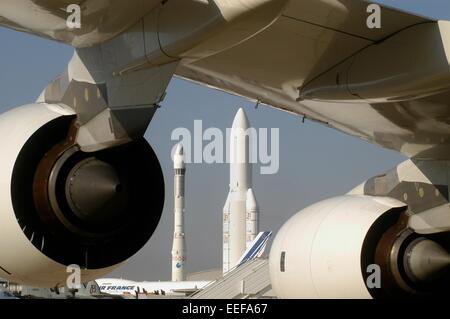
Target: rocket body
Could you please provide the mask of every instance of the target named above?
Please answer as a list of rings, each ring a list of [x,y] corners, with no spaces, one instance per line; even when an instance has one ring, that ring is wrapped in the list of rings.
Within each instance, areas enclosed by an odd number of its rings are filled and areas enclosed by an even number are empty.
[[[252,191],[254,203],[247,204],[248,192],[252,185],[252,168],[250,158],[250,140],[251,136],[248,121],[244,111],[241,108],[236,114],[231,131],[230,140],[230,190],[223,211],[223,273],[227,272],[235,266],[246,249],[247,245],[252,242],[258,232],[258,214],[256,200]],[[247,209],[252,206],[252,213]]]
[[[253,188],[249,188],[247,192],[246,205],[246,232],[247,230],[246,239],[246,249],[249,247],[259,233],[259,210],[255,195],[252,189]]]
[[[174,173],[175,171],[174,180],[174,237],[172,249],[172,281],[185,281],[186,245],[184,227],[185,203],[185,171],[186,173],[184,158],[184,152],[182,146],[178,144],[174,156]]]

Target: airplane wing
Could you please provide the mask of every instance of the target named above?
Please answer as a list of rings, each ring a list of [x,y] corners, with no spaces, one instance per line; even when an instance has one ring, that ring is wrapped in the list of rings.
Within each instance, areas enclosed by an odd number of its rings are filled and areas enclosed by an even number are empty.
[[[442,22],[382,6],[380,28],[370,28],[367,23],[369,3],[361,0],[290,0],[276,21],[259,33],[223,51],[197,59],[182,59],[176,71],[177,76],[278,108],[324,124],[381,146],[399,151],[411,158],[450,159],[450,135],[448,103],[450,99],[450,47],[450,23]],[[111,1],[35,0],[2,0],[0,4],[0,25],[57,40],[80,48],[106,41],[127,30],[160,2],[156,0]],[[67,30],[65,6],[69,3],[79,3],[83,8],[83,24],[80,30]]]
[[[277,21],[261,33],[235,47],[210,57],[190,63],[181,63],[175,73],[180,77],[230,93],[236,94],[321,123],[365,140],[400,152],[410,157],[439,159],[450,158],[450,148],[447,142],[450,138],[450,128],[445,119],[449,114],[449,58],[445,40],[448,29],[447,23],[381,6],[381,28],[370,29],[367,25],[369,3],[357,0],[291,0]],[[350,81],[352,63],[355,76],[354,83]],[[380,94],[390,94],[384,100],[378,98]],[[429,84],[422,81],[428,76]]]
[[[20,31],[33,34],[68,44],[78,48],[90,46],[105,41],[114,37],[126,30],[138,21],[156,6],[160,4],[160,0],[130,0],[126,1],[118,0],[105,1],[91,0],[1,0],[0,5],[0,25]],[[67,11],[68,6],[74,4],[79,5],[83,13],[80,29],[67,29],[67,20],[71,13]]]
[[[220,89],[266,102],[271,105],[276,104],[271,96],[284,95],[288,89],[298,97],[298,87],[302,86],[306,81],[319,75],[340,63],[361,50],[410,27],[433,21],[429,19],[383,7],[381,17],[381,28],[370,29],[367,25],[368,11],[368,3],[361,0],[297,0],[289,2],[278,20],[267,29],[251,39],[232,49],[191,64],[182,64],[176,72],[179,76],[210,85]],[[296,109],[285,105],[285,109]]]

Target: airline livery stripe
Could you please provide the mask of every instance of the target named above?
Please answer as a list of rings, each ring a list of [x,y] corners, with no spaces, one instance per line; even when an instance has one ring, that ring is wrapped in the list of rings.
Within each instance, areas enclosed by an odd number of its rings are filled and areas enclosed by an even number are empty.
[[[255,243],[248,252],[242,259],[239,265],[241,265],[249,260],[259,256],[262,250],[266,244],[272,232],[265,232],[260,235],[260,236],[256,241]]]

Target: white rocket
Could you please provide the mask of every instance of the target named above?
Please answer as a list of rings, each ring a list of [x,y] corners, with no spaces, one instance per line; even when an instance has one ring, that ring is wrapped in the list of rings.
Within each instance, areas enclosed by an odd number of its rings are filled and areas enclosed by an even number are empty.
[[[249,127],[249,122],[242,107],[237,113],[233,122],[230,138],[230,190],[223,211],[223,272],[224,274],[237,265],[237,263],[249,244],[253,241],[259,232],[258,219],[259,212],[255,196],[252,190],[252,167],[250,161],[250,143],[248,131]]]
[[[172,251],[172,281],[185,281],[186,244],[185,240],[184,225],[185,203],[185,176],[186,168],[185,170],[184,151],[182,145],[178,144],[173,158],[174,164],[174,237]]]
[[[246,233],[247,231],[246,240],[246,250],[254,240],[259,233],[259,208],[252,188],[249,188],[247,192],[246,207]]]

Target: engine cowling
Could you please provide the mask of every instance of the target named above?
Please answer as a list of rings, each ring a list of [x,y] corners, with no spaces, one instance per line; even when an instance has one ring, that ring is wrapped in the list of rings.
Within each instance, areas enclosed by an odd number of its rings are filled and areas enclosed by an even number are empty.
[[[372,298],[366,284],[368,266],[375,263],[375,252],[377,243],[382,234],[397,221],[400,212],[405,211],[405,205],[397,200],[365,196],[343,196],[326,200],[313,205],[298,213],[285,223],[278,233],[273,243],[270,254],[270,271],[272,287],[279,298]]]
[[[273,289],[279,298],[357,298],[418,297],[447,296],[450,282],[450,233],[426,236],[416,233],[409,227],[408,221],[411,215],[406,204],[392,198],[360,195],[347,195],[326,200],[308,207],[291,218],[279,231],[272,246],[270,256],[270,273]]]
[[[0,116],[0,147],[2,154],[0,173],[0,262],[0,276],[16,283],[40,287],[50,287],[65,286],[67,277],[67,266],[75,264],[81,267],[81,282],[87,282],[109,272],[136,253],[151,237],[160,219],[164,202],[164,183],[162,171],[158,160],[150,145],[143,139],[121,146],[95,153],[84,153],[73,142],[75,116],[71,110],[58,105],[42,104],[31,104],[8,112]]]

